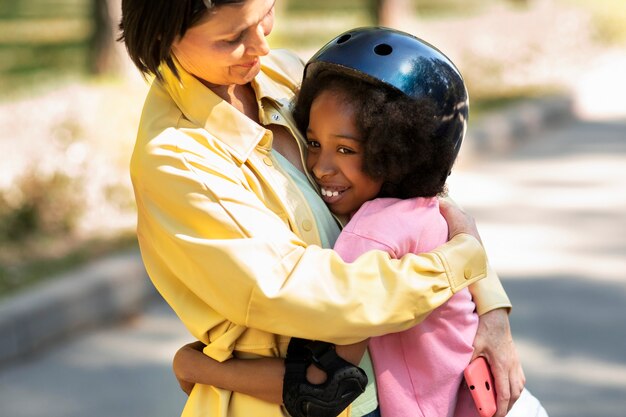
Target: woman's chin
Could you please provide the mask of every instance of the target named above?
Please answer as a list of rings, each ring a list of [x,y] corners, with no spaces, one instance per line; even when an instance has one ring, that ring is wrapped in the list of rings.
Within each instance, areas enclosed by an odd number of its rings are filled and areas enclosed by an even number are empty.
[[[259,74],[261,67],[259,62],[258,62],[252,66],[237,66],[233,67],[232,73],[236,76],[237,80],[236,84],[241,84],[241,85],[249,83],[251,81]]]

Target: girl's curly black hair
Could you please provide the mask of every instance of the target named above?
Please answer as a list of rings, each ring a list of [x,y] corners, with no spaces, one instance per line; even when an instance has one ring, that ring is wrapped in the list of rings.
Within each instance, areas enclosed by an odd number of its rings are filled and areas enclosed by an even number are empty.
[[[363,171],[372,178],[384,181],[379,197],[411,198],[416,197],[433,197],[445,192],[445,182],[455,158],[454,144],[448,143],[443,139],[438,138],[437,131],[439,124],[435,117],[434,104],[428,100],[415,101],[399,91],[384,84],[371,82],[330,70],[328,70],[311,79],[304,79],[294,110],[294,117],[299,129],[305,133],[309,123],[309,114],[312,103],[321,92],[331,90],[354,110],[356,126],[364,143]]]

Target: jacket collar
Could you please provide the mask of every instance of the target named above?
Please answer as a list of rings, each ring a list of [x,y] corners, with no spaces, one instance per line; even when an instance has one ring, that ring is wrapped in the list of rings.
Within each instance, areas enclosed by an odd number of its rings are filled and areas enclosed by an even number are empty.
[[[204,128],[207,132],[227,145],[233,152],[233,154],[242,164],[258,144],[268,150],[271,146],[271,136],[265,128],[244,115],[204,85],[197,79],[182,68],[174,58],[180,81],[167,65],[162,65],[161,70],[163,75],[165,88],[184,116],[194,125]],[[259,111],[262,111],[261,100],[268,99],[282,107],[289,98],[289,90],[280,86],[265,72],[266,68],[262,66],[261,71],[251,83],[256,95]]]

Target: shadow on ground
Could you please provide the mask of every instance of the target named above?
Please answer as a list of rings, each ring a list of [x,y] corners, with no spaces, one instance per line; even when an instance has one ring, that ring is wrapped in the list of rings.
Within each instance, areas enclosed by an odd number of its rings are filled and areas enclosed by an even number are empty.
[[[564,276],[524,277],[502,276],[503,280],[514,306],[511,323],[524,365],[530,390],[542,400],[551,417],[596,416],[622,417],[626,406],[626,324],[623,319],[626,302],[626,285],[599,281],[589,277]]]

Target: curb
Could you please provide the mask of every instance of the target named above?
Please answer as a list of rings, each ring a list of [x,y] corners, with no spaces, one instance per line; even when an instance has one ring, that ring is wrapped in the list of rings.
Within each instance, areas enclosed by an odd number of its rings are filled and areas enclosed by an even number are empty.
[[[0,367],[14,360],[24,359],[80,331],[116,321],[139,313],[148,301],[157,297],[157,293],[147,276],[138,249],[109,256],[47,281],[40,286],[0,301]]]
[[[22,359],[45,349],[51,345],[78,332],[140,313],[148,302],[159,297],[147,276],[138,250],[133,250],[99,260],[57,278],[51,279],[40,286],[0,301],[0,367],[12,361]],[[463,151],[476,158],[507,152],[541,129],[573,119],[573,103],[569,97],[550,97],[525,101],[484,117],[468,130],[468,139]]]
[[[507,107],[502,110],[487,115],[477,121],[474,126],[470,120],[470,126],[467,133],[467,149],[461,150],[475,158],[487,155],[505,154],[542,129],[558,125],[574,118],[574,102],[569,96],[551,96],[537,99],[528,99],[516,104]]]

